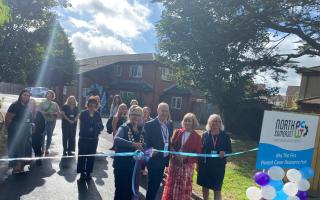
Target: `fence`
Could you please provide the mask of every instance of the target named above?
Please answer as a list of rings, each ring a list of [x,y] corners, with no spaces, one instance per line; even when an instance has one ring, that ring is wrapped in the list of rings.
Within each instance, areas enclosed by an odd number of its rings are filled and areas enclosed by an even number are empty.
[[[0,82],[0,93],[11,94],[19,94],[21,90],[25,88],[26,86],[21,84],[17,84],[11,83]]]

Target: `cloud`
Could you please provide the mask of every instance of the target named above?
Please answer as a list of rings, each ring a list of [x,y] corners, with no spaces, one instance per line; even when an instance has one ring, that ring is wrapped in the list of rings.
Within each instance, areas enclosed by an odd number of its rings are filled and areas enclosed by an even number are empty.
[[[76,32],[78,33],[74,33],[71,37],[71,41],[75,50],[75,53],[78,59],[93,57],[100,56],[115,54],[129,54],[134,53],[134,50],[129,46],[121,41],[116,39],[116,38],[108,36],[98,36],[93,33],[87,32],[88,33]]]
[[[151,30],[154,30],[154,26],[150,21],[151,9],[141,1],[111,0],[69,0],[72,6],[59,11],[61,23],[68,34],[74,47],[77,60],[85,57],[124,53],[134,53],[132,44],[137,41],[144,41],[143,34]]]

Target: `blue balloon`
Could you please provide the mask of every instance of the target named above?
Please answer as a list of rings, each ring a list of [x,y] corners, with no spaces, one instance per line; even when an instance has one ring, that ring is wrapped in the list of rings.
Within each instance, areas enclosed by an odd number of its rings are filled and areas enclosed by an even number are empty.
[[[314,175],[314,170],[310,167],[304,167],[300,169],[300,173],[301,173],[303,178],[305,179],[309,179],[313,177]]]
[[[275,200],[287,200],[288,196],[283,190],[279,190],[281,191],[277,191],[276,196],[274,199]]]
[[[272,186],[278,191],[282,189],[284,184],[282,180],[273,180],[271,178],[268,184]]]

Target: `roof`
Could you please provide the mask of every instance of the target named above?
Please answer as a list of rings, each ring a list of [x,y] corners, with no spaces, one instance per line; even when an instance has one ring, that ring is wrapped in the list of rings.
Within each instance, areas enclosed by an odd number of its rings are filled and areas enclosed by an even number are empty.
[[[289,86],[287,87],[286,96],[295,96],[299,94],[300,86]]]
[[[318,72],[319,74],[320,70],[320,66],[316,66],[312,67],[305,67],[299,68],[295,71],[298,73],[304,74],[303,73]]]
[[[298,104],[307,104],[320,105],[320,97],[313,97],[311,98],[310,98],[298,100]]]
[[[176,95],[192,95],[192,91],[190,89],[186,88],[182,88],[175,84],[163,90],[164,95],[165,94]]]
[[[121,89],[133,91],[140,91],[149,92],[153,90],[153,86],[148,83],[144,81],[138,80],[116,80],[111,83],[110,86],[111,87],[115,89]]]
[[[96,57],[79,60],[78,61],[78,62],[80,66],[79,70],[79,74],[80,74],[96,69],[110,65],[120,62],[140,62],[151,61],[155,61],[155,57],[154,54],[150,53],[144,53],[142,54],[129,54],[115,55],[111,55]]]

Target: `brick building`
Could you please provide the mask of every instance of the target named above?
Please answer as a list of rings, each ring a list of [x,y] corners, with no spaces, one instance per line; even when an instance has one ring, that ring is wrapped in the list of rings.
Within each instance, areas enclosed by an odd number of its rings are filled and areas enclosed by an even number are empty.
[[[179,88],[174,81],[170,80],[172,76],[172,70],[168,67],[163,65],[155,60],[154,55],[150,53],[144,54],[136,54],[114,55],[106,56],[84,59],[79,61],[80,69],[78,74],[79,96],[83,106],[87,96],[94,94],[99,94],[102,99],[102,103],[105,113],[108,113],[113,95],[118,94],[123,98],[124,102],[128,103],[132,99],[137,99],[140,106],[149,106],[152,110],[152,114],[155,115],[157,106],[159,102],[164,101],[169,104],[171,111],[172,118],[179,121],[186,112],[200,112],[199,108],[207,105],[205,97],[200,93],[190,89]],[[208,109],[204,108],[205,112],[197,113],[200,115],[207,115]]]

